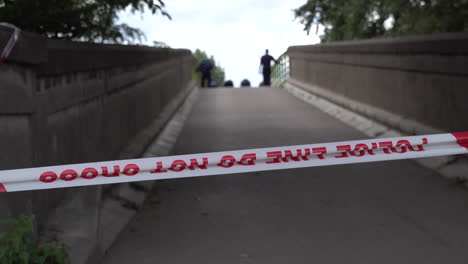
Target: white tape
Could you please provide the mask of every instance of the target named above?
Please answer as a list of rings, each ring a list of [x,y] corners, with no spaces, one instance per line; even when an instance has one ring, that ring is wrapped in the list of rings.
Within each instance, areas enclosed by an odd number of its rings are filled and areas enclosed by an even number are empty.
[[[377,139],[349,141],[319,144],[289,146],[270,148],[254,149],[174,156],[112,161],[23,169],[0,171],[0,191],[7,192],[93,185],[153,180],[237,173],[332,165],[415,158],[450,155],[468,153],[468,132],[457,133]]]
[[[10,38],[0,55],[0,63],[4,62],[7,59],[18,40],[20,35],[20,29],[13,25],[8,23],[2,22],[0,22],[0,26],[8,27],[9,28],[13,29],[13,32]]]

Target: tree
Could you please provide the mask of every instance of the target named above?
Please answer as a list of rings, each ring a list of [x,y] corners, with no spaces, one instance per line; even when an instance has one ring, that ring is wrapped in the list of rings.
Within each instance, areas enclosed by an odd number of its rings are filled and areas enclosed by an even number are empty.
[[[130,7],[131,12],[142,12],[147,8],[154,14],[158,12],[170,19],[170,15],[166,12],[163,0],[48,0],[5,0],[4,6],[0,10],[0,21],[8,22],[13,24],[24,30],[41,34],[51,38],[74,40],[100,42],[115,43],[140,41],[145,37],[143,32],[126,24],[117,24],[118,12]]]
[[[193,70],[193,79],[198,83],[200,83],[200,75],[195,72],[196,67],[200,64],[201,60],[208,59],[212,60],[215,65],[215,66],[212,71],[212,80],[214,80],[217,84],[221,86],[224,84],[225,76],[225,72],[223,68],[217,63],[216,62],[213,56],[208,56],[206,52],[198,49],[196,49],[193,53],[194,59],[195,57],[195,62]]]
[[[313,26],[324,26],[324,33],[321,37],[322,41],[361,39],[383,36],[393,36],[427,34],[441,32],[455,32],[468,30],[468,1],[464,0],[343,0],[308,0],[306,4],[294,10],[295,16],[304,26],[304,30],[309,33]]]

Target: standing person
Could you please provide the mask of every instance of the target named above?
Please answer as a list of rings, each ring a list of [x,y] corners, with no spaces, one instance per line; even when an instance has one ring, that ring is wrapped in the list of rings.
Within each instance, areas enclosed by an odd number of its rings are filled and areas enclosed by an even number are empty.
[[[205,60],[201,61],[196,70],[196,71],[201,73],[201,87],[205,87],[205,82],[207,83],[207,87],[210,87],[211,85],[211,70],[213,69],[214,65],[212,61],[208,59],[203,59]]]
[[[270,82],[271,76],[271,61],[277,62],[273,57],[269,55],[269,52],[267,48],[266,50],[266,54],[261,57],[260,66],[262,67],[263,79],[263,85],[269,86],[271,81]]]

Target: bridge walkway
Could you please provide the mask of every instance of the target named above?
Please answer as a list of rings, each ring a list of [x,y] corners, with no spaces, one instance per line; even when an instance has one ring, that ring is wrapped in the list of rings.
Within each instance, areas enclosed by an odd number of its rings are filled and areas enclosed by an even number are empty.
[[[467,244],[468,232],[468,191],[409,161],[395,161],[214,176],[161,181],[141,210],[109,251],[103,263],[113,264],[176,263],[424,263],[465,263],[468,258]],[[203,89],[172,153],[181,154],[325,142],[366,138],[364,135],[297,99],[280,89],[259,88],[255,89]]]

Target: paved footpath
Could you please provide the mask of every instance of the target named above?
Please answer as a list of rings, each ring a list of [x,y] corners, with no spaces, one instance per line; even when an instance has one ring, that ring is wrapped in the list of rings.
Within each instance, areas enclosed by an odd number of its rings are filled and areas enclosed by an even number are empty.
[[[442,178],[432,172],[409,161],[384,162],[203,177],[160,181],[141,210],[109,251],[103,263],[110,264],[234,263],[263,264],[286,263],[413,263],[468,263],[468,190]],[[172,153],[182,154],[286,145],[316,143],[367,138],[362,134],[278,89],[261,88],[257,89],[203,89]]]

